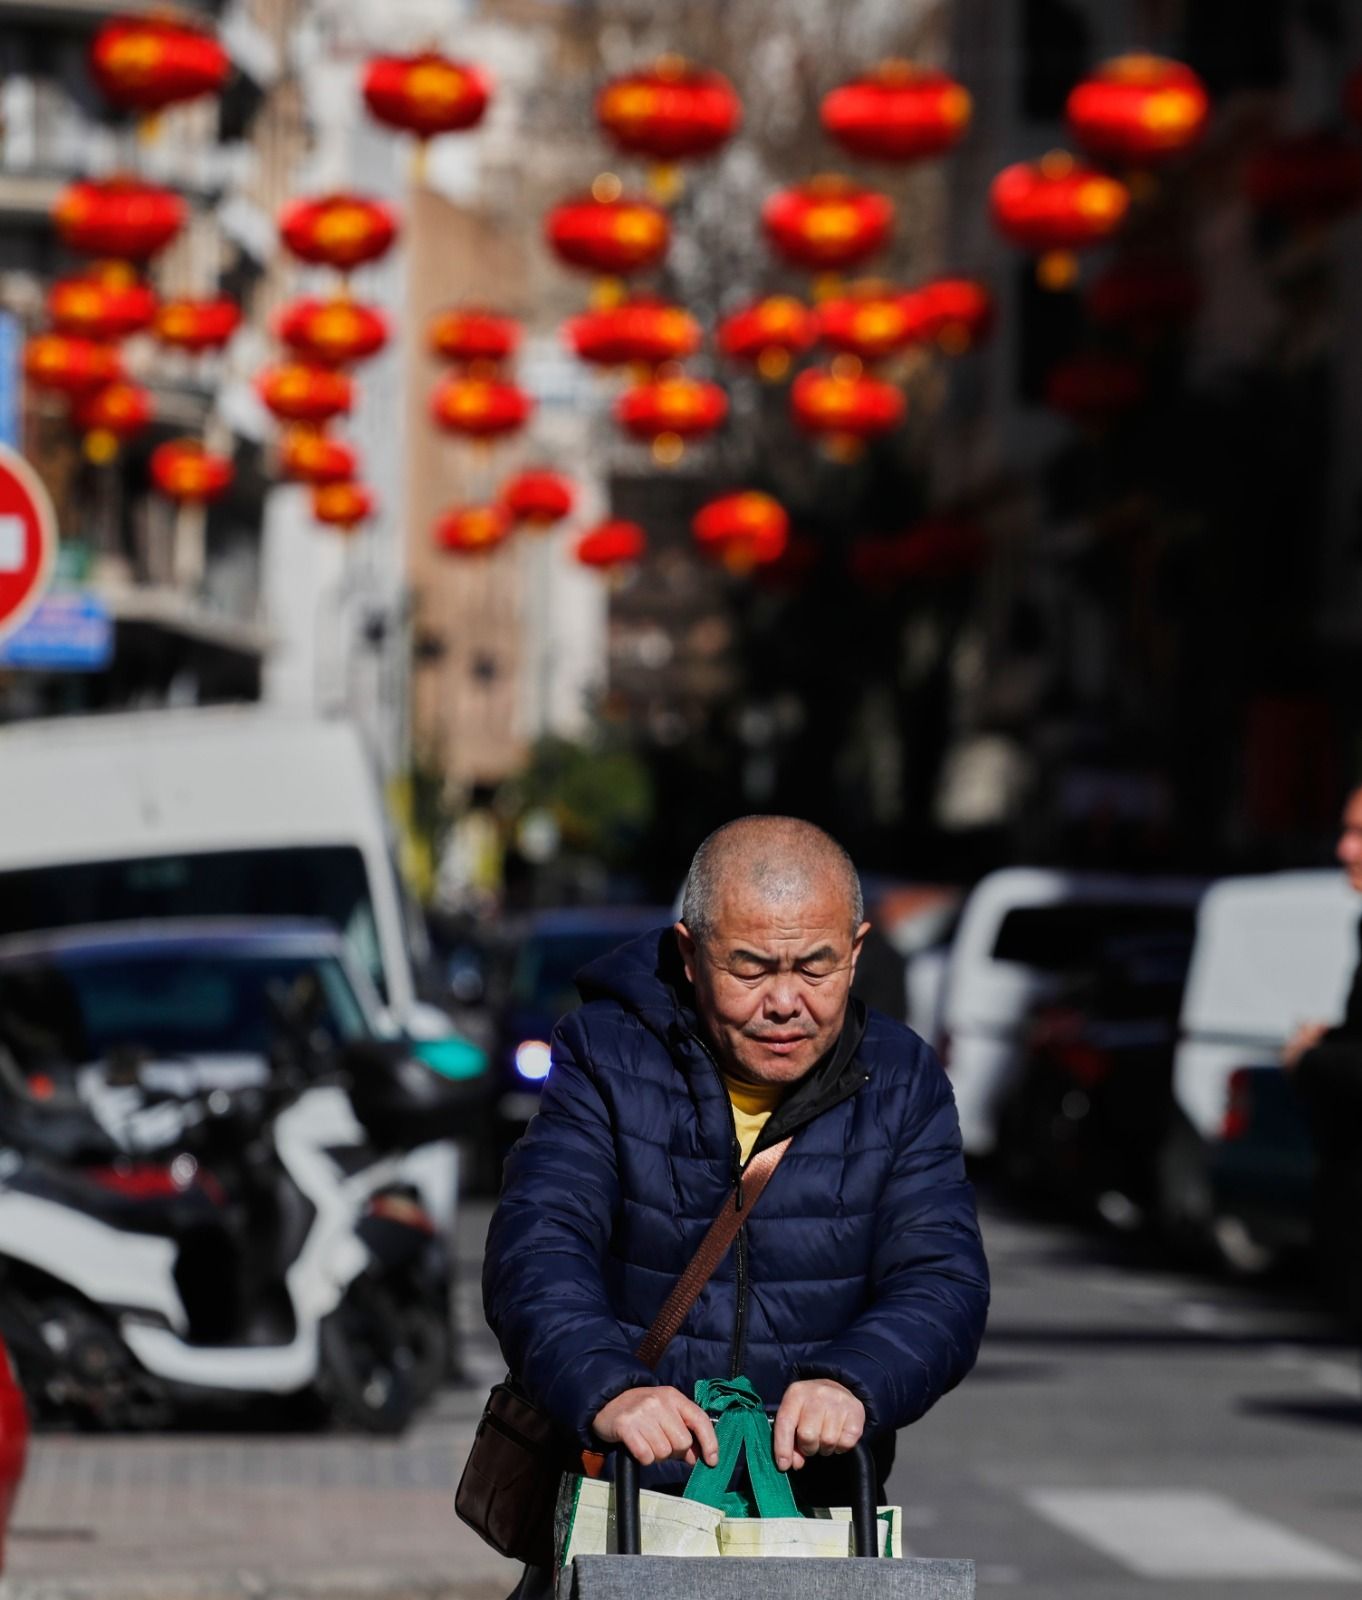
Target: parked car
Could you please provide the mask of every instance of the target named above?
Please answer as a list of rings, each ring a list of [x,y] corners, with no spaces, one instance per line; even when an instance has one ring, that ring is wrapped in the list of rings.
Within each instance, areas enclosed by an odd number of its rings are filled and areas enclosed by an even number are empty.
[[[1359,900],[1337,870],[1281,873],[1223,880],[1208,891],[1201,907],[1181,1016],[1173,1076],[1175,1112],[1158,1159],[1158,1207],[1166,1232],[1190,1251],[1213,1250],[1233,1266],[1261,1268],[1308,1236],[1308,1200],[1313,1159],[1293,1092],[1279,1067],[1281,1049],[1299,1023],[1340,1020],[1358,955]]]
[[[1133,1228],[1153,1213],[1157,1160],[1172,1114],[1172,1065],[1180,1007],[1194,940],[1190,915],[1186,929],[1109,939],[1096,969],[1032,1011],[1016,1085],[1006,1098],[1000,1121],[999,1165],[1012,1186],[1034,1197],[1084,1212],[1094,1209],[1113,1225]]]
[[[22,1479],[27,1457],[29,1426],[23,1394],[4,1343],[0,1340],[0,1573],[4,1569],[5,1540],[13,1507]]]
[[[989,1157],[997,1144],[1001,1111],[1014,1086],[1021,1060],[1026,1022],[1034,1007],[1055,997],[1101,965],[1104,954],[1117,941],[1189,931],[1204,884],[1192,880],[1125,877],[1013,867],[990,874],[975,887],[961,915],[946,975],[937,1048],[951,1075],[967,1155]]]

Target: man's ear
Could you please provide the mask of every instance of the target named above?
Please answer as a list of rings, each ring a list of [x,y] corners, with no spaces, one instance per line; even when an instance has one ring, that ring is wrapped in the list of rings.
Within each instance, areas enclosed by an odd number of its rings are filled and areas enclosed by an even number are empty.
[[[688,982],[695,983],[697,956],[696,942],[682,921],[678,921],[673,925]]]
[[[863,921],[854,934],[850,962],[851,972],[854,976],[865,938],[870,929],[871,925],[868,921]]]

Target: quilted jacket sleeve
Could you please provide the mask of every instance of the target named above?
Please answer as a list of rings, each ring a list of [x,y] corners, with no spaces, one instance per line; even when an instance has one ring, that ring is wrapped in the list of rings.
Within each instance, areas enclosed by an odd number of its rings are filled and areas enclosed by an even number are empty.
[[[536,1118],[507,1161],[503,1191],[490,1228],[484,1260],[483,1285],[485,1311],[511,1372],[539,1404],[585,1445],[592,1443],[591,1421],[606,1402],[628,1388],[656,1384],[654,1374],[637,1360],[611,1309],[601,1272],[620,1195],[616,1159],[606,1108],[585,1058],[580,1023],[569,1017],[554,1034],[550,1072]]]
[[[846,1332],[799,1366],[799,1377],[831,1377],[853,1391],[866,1406],[868,1435],[894,1430],[914,1422],[973,1368],[984,1329],[989,1299],[988,1271],[977,1224],[972,1189],[965,1176],[957,1115],[948,1080],[934,1055],[923,1045],[894,1164],[877,1212],[869,1306]]]

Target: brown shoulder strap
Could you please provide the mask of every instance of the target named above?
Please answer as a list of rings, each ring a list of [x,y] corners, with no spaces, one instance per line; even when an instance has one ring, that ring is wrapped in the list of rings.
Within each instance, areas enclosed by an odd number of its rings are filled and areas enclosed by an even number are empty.
[[[675,1284],[654,1321],[635,1351],[637,1358],[650,1368],[655,1367],[665,1349],[682,1325],[704,1286],[718,1266],[770,1179],[791,1142],[788,1137],[755,1155],[744,1169],[736,1187],[708,1230],[690,1263]]]

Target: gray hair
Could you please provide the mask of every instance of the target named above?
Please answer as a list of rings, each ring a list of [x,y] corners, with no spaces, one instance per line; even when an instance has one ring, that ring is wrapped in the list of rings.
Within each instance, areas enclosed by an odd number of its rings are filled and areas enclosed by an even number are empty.
[[[721,881],[735,870],[746,883],[758,888],[770,903],[788,905],[807,898],[813,880],[827,871],[844,880],[853,934],[864,919],[864,900],[859,876],[849,853],[825,831],[802,819],[782,816],[754,815],[734,820],[711,833],[696,850],[683,889],[680,919],[695,940],[704,941],[713,934]]]

